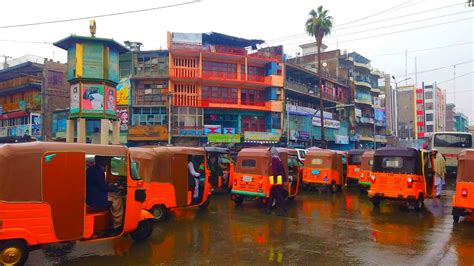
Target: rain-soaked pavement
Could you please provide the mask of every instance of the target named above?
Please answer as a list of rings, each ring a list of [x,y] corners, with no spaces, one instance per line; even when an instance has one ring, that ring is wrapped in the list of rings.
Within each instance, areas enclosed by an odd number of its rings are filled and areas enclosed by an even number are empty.
[[[264,214],[257,210],[255,202],[245,202],[242,207],[236,207],[226,194],[215,195],[207,212],[194,209],[174,211],[172,216],[168,221],[156,225],[152,236],[147,242],[135,243],[129,238],[122,238],[112,241],[102,241],[91,243],[79,243],[61,250],[45,251],[40,250],[32,252],[28,261],[28,265],[148,265],[171,264],[177,265],[188,264],[289,264],[403,264],[407,265],[446,264],[474,265],[474,223],[465,221],[453,227],[451,213],[451,198],[454,193],[451,186],[443,194],[442,199],[425,200],[426,210],[420,213],[410,210],[405,210],[396,204],[382,203],[380,210],[374,210],[366,195],[360,195],[357,189],[351,188],[334,195],[324,191],[302,191],[295,201],[289,205],[290,209],[288,217]]]

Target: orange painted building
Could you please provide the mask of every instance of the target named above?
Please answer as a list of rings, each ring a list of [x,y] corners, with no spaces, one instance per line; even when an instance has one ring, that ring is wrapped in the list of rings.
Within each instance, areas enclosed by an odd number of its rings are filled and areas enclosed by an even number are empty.
[[[197,145],[207,142],[209,134],[220,134],[219,140],[225,143],[228,138],[224,135],[239,135],[243,140],[254,142],[279,139],[283,123],[282,116],[284,94],[283,87],[284,76],[283,53],[282,47],[270,47],[260,48],[265,41],[244,39],[212,32],[210,33],[168,33],[169,67],[169,89],[172,96],[171,123],[173,142],[177,144]]]

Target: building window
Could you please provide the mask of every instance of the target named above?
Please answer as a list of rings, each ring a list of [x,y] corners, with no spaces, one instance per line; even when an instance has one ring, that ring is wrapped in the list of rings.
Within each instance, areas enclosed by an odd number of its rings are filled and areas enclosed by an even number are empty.
[[[168,57],[165,55],[154,54],[144,53],[137,54],[135,67],[136,71],[134,72],[138,75],[166,75],[167,68],[168,62]]]
[[[132,119],[132,125],[136,126],[151,125],[162,125],[167,124],[167,111],[165,107],[143,107],[139,108],[133,108]]]
[[[429,121],[433,121],[434,117],[433,114],[426,114],[426,120]]]
[[[265,104],[265,92],[262,90],[246,89],[242,89],[241,92],[241,103],[244,105],[249,105],[264,106]]]
[[[433,92],[431,91],[425,91],[425,98],[428,99],[433,99]]]
[[[425,103],[425,109],[428,110],[433,110],[433,103],[429,102],[431,103]]]
[[[426,128],[427,128],[427,132],[434,132],[434,126],[432,125],[427,125]]]
[[[149,82],[144,82],[138,81],[134,84],[135,86],[133,96],[135,105],[148,105],[161,106],[165,106],[167,101],[167,87],[165,83],[160,81],[156,82],[151,81]]]
[[[58,86],[63,85],[64,81],[64,75],[62,72],[49,70],[48,73],[48,85],[53,86]]]
[[[273,129],[281,129],[281,114],[276,112],[272,112],[271,115],[272,130]]]
[[[233,79],[237,79],[237,66],[236,64],[228,63],[214,62],[208,61],[203,61],[202,69],[203,73],[202,72],[203,77],[208,78],[214,78]]]
[[[242,132],[249,131],[265,132],[266,130],[265,120],[264,117],[260,116],[242,116]]]
[[[203,87],[202,90],[202,96],[204,103],[202,104],[215,103],[220,103],[237,104],[238,100],[238,92],[237,88],[212,87]]]

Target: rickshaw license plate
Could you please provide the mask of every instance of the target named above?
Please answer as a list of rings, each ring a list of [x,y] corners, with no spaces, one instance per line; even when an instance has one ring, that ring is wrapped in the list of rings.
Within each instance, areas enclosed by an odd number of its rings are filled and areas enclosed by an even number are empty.
[[[252,182],[252,177],[250,176],[243,176],[242,180],[245,182]]]

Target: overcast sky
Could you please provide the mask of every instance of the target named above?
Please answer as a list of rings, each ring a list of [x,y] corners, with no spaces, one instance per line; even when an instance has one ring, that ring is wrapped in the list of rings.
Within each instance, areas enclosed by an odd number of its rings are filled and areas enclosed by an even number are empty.
[[[453,78],[453,65],[464,62],[456,67],[456,95],[455,102],[457,109],[469,115],[472,124],[474,124],[474,63],[472,62],[474,53],[474,43],[473,27],[474,9],[463,4],[464,0],[361,0],[357,1],[329,0],[316,1],[312,0],[203,0],[202,2],[161,10],[96,19],[97,25],[97,36],[113,38],[120,42],[128,40],[144,42],[143,50],[166,48],[166,31],[187,32],[206,32],[213,31],[241,37],[267,40],[269,44],[284,44],[287,54],[296,54],[299,45],[313,40],[304,35],[304,24],[309,10],[319,5],[323,5],[335,19],[335,27],[332,35],[323,41],[329,45],[328,50],[340,48],[349,52],[355,51],[369,58],[373,67],[396,76],[398,80],[403,80],[405,73],[405,57],[404,50],[408,49],[408,75],[415,72],[415,56],[417,60],[417,70],[421,72],[443,67],[447,68],[418,74],[418,87],[423,82],[428,83],[445,81]],[[190,1],[186,0],[128,1],[121,0],[109,1],[99,1],[83,0],[79,2],[46,0],[40,1],[14,0],[2,4],[1,26],[79,17],[162,6]],[[33,54],[66,62],[66,52],[49,44],[38,44],[4,41],[8,40],[47,42],[54,42],[71,34],[89,35],[88,20],[35,26],[0,29],[0,55],[7,55],[17,57],[27,54]],[[452,80],[438,85],[447,91],[448,102],[454,102],[454,84]],[[412,29],[422,27],[426,28],[371,38],[367,37]],[[415,52],[419,50],[456,45],[451,47]],[[415,83],[415,76],[411,76],[409,83]],[[443,25],[426,27],[441,23],[448,23]]]

